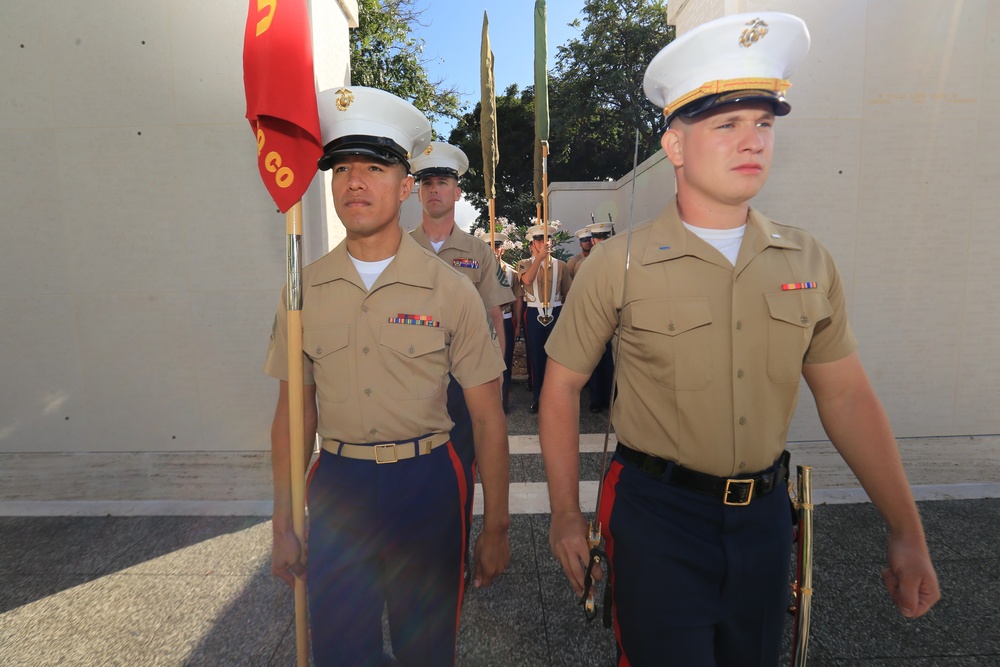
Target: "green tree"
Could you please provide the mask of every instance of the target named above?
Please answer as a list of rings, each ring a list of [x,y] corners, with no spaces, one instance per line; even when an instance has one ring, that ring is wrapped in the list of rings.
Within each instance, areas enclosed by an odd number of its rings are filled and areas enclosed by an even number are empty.
[[[496,193],[496,217],[505,217],[516,225],[523,225],[536,214],[533,192],[534,95],[531,87],[521,91],[515,83],[507,88],[503,94],[497,96],[497,116],[499,160],[494,177]],[[485,194],[481,137],[480,110],[481,104],[477,103],[472,110],[460,116],[457,124],[450,134],[448,141],[463,150],[469,159],[469,169],[459,181],[466,198],[481,212],[475,227],[488,229],[488,204]]]
[[[636,128],[639,132],[639,162],[659,150],[659,139],[666,128],[662,112],[647,100],[642,89],[643,73],[654,55],[675,37],[674,28],[666,23],[666,0],[587,0],[580,18],[569,25],[582,28],[581,36],[557,48],[555,73],[550,78],[549,92],[551,120],[549,171],[550,181],[585,180],[605,180],[618,178],[632,170]]]
[[[459,118],[458,92],[454,87],[445,87],[442,81],[429,81],[424,65],[428,61],[422,57],[425,41],[411,35],[411,25],[419,24],[421,11],[414,8],[415,0],[359,0],[359,26],[350,32],[351,84],[378,88],[410,101],[427,116],[432,125],[443,117]]]

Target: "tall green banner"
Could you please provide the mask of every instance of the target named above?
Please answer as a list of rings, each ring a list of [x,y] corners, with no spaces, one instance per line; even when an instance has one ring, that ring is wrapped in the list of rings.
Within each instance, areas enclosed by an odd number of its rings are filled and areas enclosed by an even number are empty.
[[[483,170],[486,198],[491,200],[495,198],[495,185],[494,180],[496,167],[499,158],[496,119],[496,107],[494,69],[494,59],[490,44],[488,29],[489,25],[487,12],[484,11],[482,34],[481,59],[481,138],[483,158]]]
[[[542,142],[547,142],[549,137],[549,115],[547,81],[547,49],[546,6],[545,0],[536,0],[534,12],[534,80],[535,100],[534,191],[535,201],[541,203],[543,196],[543,183]]]

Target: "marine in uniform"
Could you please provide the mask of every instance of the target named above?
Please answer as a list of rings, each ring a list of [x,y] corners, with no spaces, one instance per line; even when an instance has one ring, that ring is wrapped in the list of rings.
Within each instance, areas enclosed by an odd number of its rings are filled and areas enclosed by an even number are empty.
[[[792,527],[785,485],[789,468],[784,446],[803,375],[814,396],[825,430],[889,525],[888,564],[882,578],[902,615],[920,617],[940,596],[920,520],[887,418],[861,366],[846,315],[844,285],[829,252],[807,232],[769,219],[748,205],[766,181],[773,152],[775,119],[788,113],[787,78],[808,52],[809,36],[804,22],[784,13],[733,15],[695,28],[663,49],[647,67],[645,93],[668,117],[661,143],[677,179],[677,197],[657,217],[634,228],[630,254],[626,234],[596,245],[579,275],[547,346],[549,358],[538,426],[553,512],[549,543],[576,591],[582,592],[589,553],[586,524],[579,508],[578,394],[621,322],[617,396],[612,417],[619,445],[604,478],[599,519],[608,555],[619,665],[773,665],[778,663],[786,608]]]
[[[492,250],[458,227],[455,221],[455,206],[462,193],[457,180],[468,168],[468,159],[462,150],[447,143],[432,141],[424,150],[411,159],[411,169],[417,182],[418,194],[422,209],[422,221],[410,234],[418,244],[436,254],[438,258],[470,279],[482,298],[498,341],[500,350],[505,354],[506,346],[503,321],[503,308],[515,300],[510,287],[501,285],[497,279],[498,271],[497,262]],[[448,411],[455,424],[451,432],[452,439],[466,459],[474,454],[473,437],[469,416],[460,387],[456,383],[449,386]]]
[[[525,324],[526,353],[533,395],[533,401],[529,409],[531,413],[537,413],[547,359],[544,346],[561,311],[562,303],[573,281],[565,262],[551,256],[551,246],[545,241],[546,230],[543,225],[534,225],[527,230],[526,236],[530,241],[531,257],[521,260],[517,267],[518,278],[522,288],[526,307]],[[546,233],[550,239],[556,230],[549,225]]]
[[[495,279],[498,274],[497,259],[489,247],[484,248],[475,237],[459,228],[455,221],[455,205],[462,193],[457,179],[468,170],[468,158],[461,149],[446,143],[434,141],[422,153],[413,157],[411,167],[418,186],[418,195],[422,208],[422,222],[410,234],[422,246],[434,252],[440,259],[467,276],[479,291],[503,347],[503,308],[515,300],[509,285],[502,285]]]
[[[592,248],[593,240],[590,231],[586,227],[573,234],[578,238],[580,246],[580,252],[567,260],[567,264],[570,274],[574,278],[580,266],[589,255]]]
[[[274,498],[272,571],[287,582],[306,573],[314,665],[382,665],[382,611],[387,607],[393,652],[402,665],[454,665],[468,541],[468,514],[476,470],[461,460],[448,434],[452,426],[444,403],[450,375],[461,384],[472,418],[485,503],[484,528],[475,543],[473,585],[488,585],[508,565],[508,445],[498,389],[503,363],[480,297],[468,279],[419,246],[399,225],[399,208],[414,186],[407,160],[430,140],[430,124],[414,106],[386,92],[370,88],[351,87],[321,92],[318,101],[325,150],[318,167],[332,171],[332,196],[338,216],[346,228],[346,240],[303,270],[302,341],[306,438],[302,445],[309,456],[317,432],[323,445],[310,475],[308,553],[292,532],[289,469],[286,303],[281,298],[264,371],[281,382],[272,431]]]
[[[502,392],[504,413],[509,411],[509,394],[512,372],[514,344],[519,332],[521,320],[521,311],[523,307],[523,291],[517,278],[516,268],[503,260],[505,244],[509,243],[509,237],[505,233],[494,232],[493,248],[497,263],[497,278],[501,286],[509,287],[513,293],[514,301],[504,306],[502,311],[503,319],[504,360],[506,366],[503,376]],[[490,244],[490,236],[486,232],[481,238],[485,243]]]

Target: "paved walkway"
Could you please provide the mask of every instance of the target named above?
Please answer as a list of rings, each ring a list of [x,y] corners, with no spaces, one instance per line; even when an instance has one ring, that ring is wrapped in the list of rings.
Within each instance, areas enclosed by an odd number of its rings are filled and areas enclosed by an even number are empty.
[[[266,517],[254,516],[0,516],[0,665],[6,667],[43,665],[214,666],[231,665],[295,665],[292,593],[268,574],[270,525]],[[933,443],[901,444],[913,480],[919,501],[944,597],[926,617],[911,622],[897,615],[882,587],[879,571],[884,560],[885,531],[877,514],[831,459],[817,479],[817,495],[827,500],[815,510],[815,594],[810,666],[1000,667],[1000,499],[1000,447],[973,438],[965,449],[971,468],[943,485],[941,465],[925,462],[934,452]],[[526,504],[512,519],[512,566],[490,589],[471,591],[465,603],[459,643],[459,666],[613,666],[613,637],[598,621],[587,625],[547,544],[548,516]],[[512,433],[518,433],[512,467],[516,484],[541,485],[544,479],[531,435],[533,424],[523,387],[515,387],[515,403],[510,419]],[[584,481],[597,482],[600,453],[584,454]],[[826,456],[819,444],[797,445],[801,458]],[[583,414],[583,430],[597,433],[604,427],[598,416]],[[938,473],[923,480],[921,470]],[[595,436],[585,450],[604,438]]]

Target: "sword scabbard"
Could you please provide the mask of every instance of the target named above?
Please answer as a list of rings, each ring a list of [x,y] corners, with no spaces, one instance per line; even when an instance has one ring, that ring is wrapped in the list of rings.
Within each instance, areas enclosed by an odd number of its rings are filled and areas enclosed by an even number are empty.
[[[798,519],[797,534],[797,574],[791,590],[795,601],[792,608],[794,619],[792,643],[792,667],[802,667],[806,665],[811,620],[813,548],[813,511],[811,467],[799,465],[797,469],[797,491],[795,495],[794,504]]]

